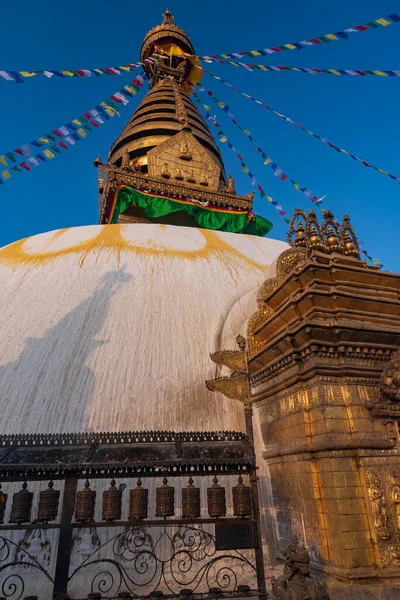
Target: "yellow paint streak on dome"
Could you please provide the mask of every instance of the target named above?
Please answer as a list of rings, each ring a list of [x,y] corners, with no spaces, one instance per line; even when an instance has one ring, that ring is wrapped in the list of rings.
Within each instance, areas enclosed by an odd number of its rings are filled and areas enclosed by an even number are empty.
[[[202,259],[209,260],[217,255],[224,263],[228,255],[231,263],[238,259],[247,263],[249,267],[258,269],[265,272],[269,265],[259,263],[245,255],[213,232],[209,230],[196,230],[203,235],[206,243],[203,247],[193,250],[184,250],[163,246],[157,243],[157,239],[148,247],[127,241],[121,234],[124,225],[116,224],[101,226],[97,235],[70,246],[53,251],[41,251],[35,254],[27,251],[24,247],[27,241],[35,238],[26,238],[0,249],[0,264],[11,267],[20,266],[35,267],[68,255],[81,254],[78,263],[82,266],[90,254],[95,253],[98,257],[104,249],[117,255],[133,253],[142,256],[149,256],[160,255],[182,260],[189,260],[196,261]],[[49,243],[66,232],[71,229],[64,229],[55,232]]]

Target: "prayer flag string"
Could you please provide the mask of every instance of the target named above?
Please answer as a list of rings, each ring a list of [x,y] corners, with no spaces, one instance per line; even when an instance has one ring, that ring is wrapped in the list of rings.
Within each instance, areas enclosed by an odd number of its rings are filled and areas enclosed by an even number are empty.
[[[5,81],[6,82],[23,83],[27,80],[37,75],[42,75],[49,79],[54,77],[55,79],[60,78],[64,79],[73,78],[79,78],[106,75],[121,75],[125,72],[130,72],[142,66],[142,67],[155,62],[153,59],[149,58],[142,62],[133,63],[123,66],[108,68],[82,69],[73,69],[57,71],[53,70],[16,71],[12,71],[0,70],[0,83]]]
[[[284,44],[279,46],[255,50],[245,51],[233,53],[225,53],[214,55],[197,57],[206,61],[212,59],[219,59],[240,58],[245,55],[250,57],[265,56],[286,51],[300,50],[304,48],[316,45],[320,45],[349,38],[349,34],[357,33],[388,26],[394,23],[400,23],[400,16],[397,12],[393,14],[373,20],[363,25],[358,25],[344,29],[335,33],[331,33],[301,41]]]
[[[218,76],[214,75],[207,70],[203,69],[208,75],[251,100],[279,117],[289,123],[294,125],[311,136],[318,139],[323,143],[336,151],[336,152],[345,154],[354,160],[362,164],[367,168],[371,168],[380,173],[400,183],[400,178],[397,177],[379,168],[356,156],[348,151],[337,146],[325,139],[309,130],[302,125],[293,121],[293,120],[264,103],[243,92]]]
[[[285,65],[276,66],[238,62],[227,60],[211,59],[204,62],[217,62],[221,64],[226,64],[237,67],[241,67],[250,72],[257,70],[261,70],[265,72],[297,71],[312,75],[323,74],[328,74],[338,76],[344,75],[355,76],[359,76],[363,77],[369,75],[373,75],[381,77],[400,77],[400,70],[360,70],[338,69],[305,68]]]
[[[13,172],[31,171],[32,166],[37,167],[42,163],[52,159],[61,152],[60,148],[67,150],[86,136],[88,132],[91,132],[119,113],[119,104],[127,105],[142,87],[147,76],[144,72],[109,98],[101,102],[94,108],[86,112],[81,116],[42,136],[33,141],[4,154],[0,155],[0,184],[11,178]],[[24,160],[20,162],[21,156]]]
[[[221,143],[227,143],[228,147],[232,150],[240,162],[241,163],[242,171],[250,177],[253,186],[257,185],[258,192],[260,193],[261,198],[267,198],[268,202],[270,202],[284,219],[286,223],[289,223],[289,219],[285,218],[286,212],[280,204],[270,196],[268,196],[258,181],[245,163],[242,156],[231,143],[225,133],[221,130],[220,125],[215,118],[207,110],[211,108],[203,104],[194,91],[194,96],[198,99],[206,111],[205,115],[207,120],[211,121],[214,126],[218,128],[218,138]]]
[[[230,112],[230,107],[218,99],[211,90],[207,90],[201,86],[196,89],[202,92],[206,93],[219,108],[228,116],[238,129],[244,133],[252,143],[261,157],[264,161],[264,165],[268,165],[273,171],[275,176],[279,178],[279,180],[283,182],[287,180],[292,184],[297,191],[301,191],[311,202],[320,207],[323,198],[318,199],[316,195],[307,187],[302,187],[295,181],[287,175],[282,168],[280,168],[272,158],[266,154],[262,148],[253,139],[249,130],[243,129],[234,116]],[[195,101],[201,104],[207,111],[206,117],[208,118],[211,107],[203,104],[199,98]]]

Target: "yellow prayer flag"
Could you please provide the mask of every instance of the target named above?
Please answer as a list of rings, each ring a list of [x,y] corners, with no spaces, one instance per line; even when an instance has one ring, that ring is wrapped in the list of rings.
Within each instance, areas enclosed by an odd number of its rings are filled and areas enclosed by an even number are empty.
[[[300,188],[299,184],[296,184],[295,182],[294,186],[296,190],[299,190]]]
[[[284,46],[289,49],[292,50],[297,49],[295,45],[291,44],[285,44]]]
[[[236,67],[240,67],[240,65],[239,65],[233,61],[227,61],[229,65],[230,63],[231,65]]]
[[[55,156],[54,155],[49,149],[45,149],[43,152],[43,153],[47,158],[51,159]]]
[[[100,69],[96,69],[98,68],[95,69],[93,70],[100,74],[104,74],[104,72]]]
[[[382,25],[383,26],[387,26],[391,24],[391,22],[386,20],[387,19],[381,18],[377,19],[376,18],[376,22]]]
[[[78,129],[77,131],[82,138],[86,137],[87,134],[86,133],[82,128]]]
[[[261,53],[255,50],[253,50],[249,52],[254,56],[260,56],[261,54]]]
[[[264,165],[267,165],[272,162],[272,159],[271,158],[267,158],[264,163]]]
[[[135,89],[131,86],[130,85],[126,85],[125,87],[124,85],[124,89],[125,89],[130,92],[130,93],[135,94],[137,93]]]
[[[27,77],[31,77],[36,75],[36,72],[31,72],[21,71],[19,72],[22,76]]]
[[[341,151],[344,153],[348,155],[349,153],[346,151],[342,149]]]
[[[249,136],[250,134],[251,136],[251,132],[248,130],[243,130],[245,134]]]
[[[267,195],[267,199],[269,202],[273,202],[273,198],[268,196]]]
[[[205,105],[203,105],[206,110],[211,110],[211,106]]]
[[[229,56],[225,54],[223,54],[219,55],[223,58],[227,59],[230,58]]]
[[[223,143],[227,141],[227,137],[226,136],[222,136],[220,139],[220,143],[221,142]]]
[[[373,72],[377,75],[385,77],[387,76],[387,74],[383,72],[378,70],[374,70]]]
[[[243,171],[244,173],[248,173],[249,171],[248,167],[246,165],[244,168],[243,166]]]
[[[261,65],[257,65],[261,70],[266,71],[268,70],[265,66],[260,64]]]
[[[338,40],[338,37],[333,34],[327,34],[323,37],[327,37],[329,39],[334,40]]]
[[[75,119],[71,122],[77,125],[81,125],[81,122],[77,119]]]
[[[341,76],[339,75],[341,74],[337,71],[333,69],[329,70],[329,72],[333,74]]]
[[[380,169],[378,169],[379,172],[385,175],[388,175],[388,173]]]
[[[217,104],[219,105],[218,106],[223,109],[226,105],[224,104],[226,103],[221,102]]]
[[[125,71],[129,71],[127,72],[131,71],[131,67],[127,66],[119,66],[118,68]]]
[[[41,142],[49,145],[50,143],[48,139],[43,137],[40,137],[37,139]]]
[[[251,98],[251,96],[247,94],[243,93],[241,94],[248,98]]]
[[[4,180],[5,178],[5,180],[10,178],[11,176],[10,172],[7,170],[6,170],[1,173],[1,174],[3,178]]]
[[[8,166],[8,164],[3,154],[2,156],[1,154],[0,159],[0,163],[4,165],[4,166]]]
[[[70,76],[74,76],[74,73],[73,72],[68,70],[63,70],[65,71],[60,71],[64,74]]]

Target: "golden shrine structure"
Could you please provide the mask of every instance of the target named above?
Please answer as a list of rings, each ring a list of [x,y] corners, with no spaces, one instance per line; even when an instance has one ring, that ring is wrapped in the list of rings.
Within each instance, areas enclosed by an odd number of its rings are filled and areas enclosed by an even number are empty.
[[[201,72],[190,40],[167,9],[163,22],[146,34],[141,53],[151,88],[114,144],[105,165],[98,158],[100,224],[41,234],[0,249],[0,283],[5,304],[0,316],[0,411],[0,597],[18,600],[25,598],[214,598],[274,597],[284,600],[394,599],[400,597],[400,277],[361,261],[359,245],[347,214],[340,225],[328,210],[319,222],[314,212],[294,211],[286,243],[264,237],[272,224],[252,213],[253,195],[237,196],[233,176],[226,176],[219,148],[189,95]]]

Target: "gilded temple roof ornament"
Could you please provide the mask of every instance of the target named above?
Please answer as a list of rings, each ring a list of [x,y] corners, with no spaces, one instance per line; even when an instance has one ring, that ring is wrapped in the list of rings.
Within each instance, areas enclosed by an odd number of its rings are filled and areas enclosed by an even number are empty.
[[[236,341],[240,350],[224,350],[215,352],[210,354],[210,359],[218,365],[226,367],[232,371],[231,377],[220,377],[213,380],[206,380],[206,386],[211,391],[218,391],[230,399],[238,400],[246,405],[250,405],[250,388],[248,372],[248,355],[246,349],[246,339],[242,336],[238,334]]]
[[[349,216],[345,215],[340,226],[331,211],[325,209],[323,223],[320,225],[314,210],[310,210],[308,216],[303,209],[296,209],[289,223],[289,230],[287,234],[287,242],[294,248],[303,248],[309,251],[316,251],[325,254],[336,255],[340,254],[350,258],[360,259],[360,250],[356,235],[351,225]]]

